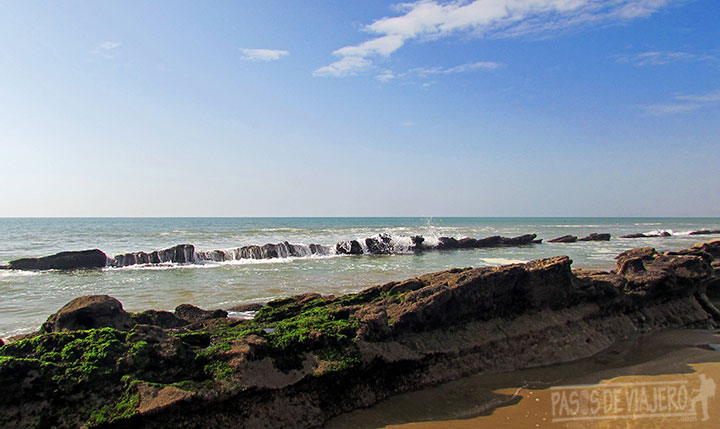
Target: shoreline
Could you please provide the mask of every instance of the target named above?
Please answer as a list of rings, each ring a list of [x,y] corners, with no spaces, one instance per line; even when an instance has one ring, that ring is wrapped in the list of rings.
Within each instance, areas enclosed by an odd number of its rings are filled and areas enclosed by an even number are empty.
[[[484,425],[495,428],[506,422],[505,418],[510,415],[513,421],[523,421],[527,425],[533,426],[537,423],[565,427],[561,424],[552,425],[549,420],[527,421],[523,419],[528,410],[527,402],[535,400],[539,392],[549,393],[549,389],[570,385],[593,385],[622,377],[680,374],[688,375],[693,373],[692,364],[713,363],[720,375],[720,351],[710,349],[707,345],[720,343],[720,330],[678,330],[672,329],[644,336],[619,341],[606,350],[591,357],[565,363],[491,375],[476,375],[420,390],[401,394],[387,399],[368,408],[356,410],[329,420],[324,427],[328,429],[352,428],[361,429],[383,427],[398,429],[429,429],[477,427]],[[553,414],[546,401],[533,412]],[[713,423],[720,422],[720,413],[714,417]],[[505,408],[513,408],[498,415],[499,411]]]
[[[150,310],[129,314],[118,300],[102,294],[76,298],[47,319],[40,331],[0,347],[0,423],[19,421],[19,427],[58,426],[117,427],[140,425],[147,427],[226,427],[230,422],[243,427],[272,424],[311,427],[321,425],[331,417],[372,404],[390,396],[475,375],[487,376],[589,358],[609,348],[622,338],[647,335],[670,328],[715,328],[720,322],[720,312],[711,302],[720,288],[720,240],[713,240],[682,250],[660,253],[651,248],[638,248],[618,254],[616,271],[612,273],[572,269],[569,257],[561,256],[496,267],[453,269],[372,287],[355,294],[328,296],[309,293],[272,301],[258,309],[253,319],[244,321],[230,318],[225,310],[205,310],[184,303],[171,312]]]

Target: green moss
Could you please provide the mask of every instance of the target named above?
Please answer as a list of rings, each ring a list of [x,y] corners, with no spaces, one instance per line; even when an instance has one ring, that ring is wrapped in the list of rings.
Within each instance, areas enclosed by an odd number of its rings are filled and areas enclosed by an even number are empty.
[[[213,379],[218,380],[226,378],[233,373],[233,371],[228,362],[220,360],[216,360],[204,366],[204,372],[213,378]]]
[[[322,360],[330,362],[330,365],[327,371],[346,371],[357,367],[362,363],[361,355],[357,346],[352,345],[344,348],[327,348],[321,349],[317,352],[317,356]]]
[[[131,393],[133,386],[131,385],[123,396],[122,396],[112,404],[108,404],[97,410],[91,412],[90,417],[85,426],[89,428],[129,420],[138,415],[137,409],[140,402],[140,396],[136,393]]]

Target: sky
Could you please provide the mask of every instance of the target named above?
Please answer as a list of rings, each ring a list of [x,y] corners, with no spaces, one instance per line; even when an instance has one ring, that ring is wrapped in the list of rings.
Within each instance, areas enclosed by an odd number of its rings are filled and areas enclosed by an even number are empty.
[[[720,216],[720,2],[713,0],[479,0],[396,2],[362,0],[308,1],[0,1],[0,216]]]

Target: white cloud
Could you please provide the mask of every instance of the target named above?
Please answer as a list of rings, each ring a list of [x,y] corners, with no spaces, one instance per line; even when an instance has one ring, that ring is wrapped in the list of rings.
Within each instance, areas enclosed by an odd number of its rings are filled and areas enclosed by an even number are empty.
[[[390,70],[384,70],[384,71],[377,75],[376,78],[377,79],[383,82],[386,82],[396,78],[395,74]]]
[[[687,95],[676,95],[674,98],[675,102],[642,106],[643,109],[648,113],[655,116],[662,116],[693,111],[705,108],[713,107],[720,104],[720,89],[703,94]]]
[[[415,123],[411,121],[406,121],[401,123],[401,125],[405,127],[411,127],[415,125]]]
[[[496,70],[504,66],[502,63],[487,61],[479,61],[451,67],[417,67],[401,73],[396,73],[390,70],[384,70],[375,78],[383,82],[387,82],[394,79],[409,79],[414,77],[425,78],[434,75],[444,75],[464,73],[479,71],[491,71]],[[422,85],[425,87],[431,86],[429,85]]]
[[[290,55],[287,50],[261,49],[249,49],[241,48],[240,50],[243,54],[242,59],[250,61],[261,61],[265,62],[277,60],[284,56]]]
[[[120,42],[110,41],[106,41],[99,44],[92,52],[94,54],[99,55],[105,58],[111,59],[115,58],[114,50],[115,50],[123,44]]]
[[[649,51],[630,55],[620,55],[616,57],[616,60],[621,63],[629,63],[638,66],[643,66],[664,65],[677,62],[692,62],[713,61],[717,58],[707,55],[699,55],[691,53],[679,51]]]
[[[368,25],[363,29],[377,36],[359,44],[343,47],[332,53],[340,58],[335,62],[315,71],[315,76],[345,76],[354,74],[371,66],[374,58],[387,57],[399,49],[409,40],[427,41],[449,36],[457,33],[464,32],[476,37],[513,37],[534,33],[547,33],[586,23],[611,20],[622,21],[649,15],[674,0],[459,0],[444,2],[437,0],[420,0],[415,2],[397,4],[391,7],[399,16],[381,18]]]
[[[99,47],[100,48],[104,50],[111,50],[121,46],[122,43],[120,42],[107,41],[100,44]]]

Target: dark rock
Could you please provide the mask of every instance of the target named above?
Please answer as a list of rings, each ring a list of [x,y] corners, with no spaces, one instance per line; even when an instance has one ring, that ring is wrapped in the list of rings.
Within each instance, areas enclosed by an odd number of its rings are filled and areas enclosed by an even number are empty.
[[[501,245],[506,246],[518,246],[532,244],[538,235],[535,234],[527,234],[511,238],[505,238],[503,237],[501,241]]]
[[[171,263],[188,264],[196,262],[195,249],[193,244],[181,244],[170,248],[154,251],[149,254],[142,252],[129,253],[117,255],[109,261],[109,265],[115,267],[122,267],[140,264],[146,264],[150,263],[155,264],[173,262]]]
[[[77,298],[71,301],[54,314],[50,316],[41,328],[41,332],[59,332],[109,327],[121,330],[128,330],[132,323],[130,314],[125,311],[119,300],[106,295],[89,295]]]
[[[659,297],[669,298],[685,294],[694,289],[698,291],[698,286],[713,276],[713,270],[709,262],[700,256],[692,255],[676,255],[660,254],[653,248],[641,248],[624,252],[617,257],[618,273],[627,280],[626,289],[636,297],[640,295],[643,299],[652,299]]]
[[[503,238],[499,236],[492,236],[476,240],[475,247],[478,248],[496,247],[501,245]]]
[[[9,270],[10,268],[10,266],[8,265],[0,265],[0,270]]]
[[[550,243],[571,243],[576,242],[578,238],[577,236],[570,235],[567,235],[560,237],[549,240],[547,241]]]
[[[365,243],[370,254],[393,254],[393,247],[391,243],[392,239],[390,235],[382,233],[376,237],[372,237],[366,238]]]
[[[262,259],[262,251],[260,246],[254,245],[249,246],[245,246],[240,249],[240,258],[245,259]]]
[[[241,304],[231,307],[227,309],[228,311],[239,312],[244,312],[257,311],[267,304],[264,303],[250,303],[246,304]]]
[[[671,235],[672,234],[666,231],[662,231],[659,235],[661,237],[670,237]]]
[[[76,251],[61,252],[54,255],[38,258],[27,258],[10,261],[9,265],[11,269],[26,270],[49,270],[54,269],[63,270],[101,268],[107,266],[107,258],[106,254],[96,248],[92,250]]]
[[[478,240],[471,238],[466,237],[459,240],[458,241],[458,247],[461,248],[476,248]]]
[[[417,253],[422,251],[427,247],[423,244],[425,240],[425,238],[423,237],[418,235],[416,236],[412,236],[410,237],[412,244],[412,245],[409,250],[413,251]]]
[[[336,243],[335,249],[337,254],[342,254],[359,255],[363,254],[362,246],[358,241],[354,240],[347,241]]]
[[[327,246],[316,244],[310,244],[309,247],[310,250],[313,255],[329,255],[330,253],[331,248]]]
[[[173,313],[168,311],[147,310],[143,312],[132,314],[132,321],[137,324],[152,325],[167,329],[176,328],[186,325],[188,322],[179,318]]]
[[[261,245],[261,249],[262,259],[266,259],[277,258],[278,254],[277,249],[275,244],[266,244],[262,246]]]
[[[693,231],[688,234],[690,235],[703,235],[720,234],[720,230],[699,230],[697,231]]]
[[[624,235],[619,238],[644,238],[649,237],[643,233],[634,233],[632,234]]]
[[[450,237],[439,237],[438,240],[438,244],[435,248],[439,250],[444,250],[455,249],[459,248],[459,243],[457,239]]]
[[[587,236],[579,239],[578,241],[609,241],[611,237],[611,234],[607,233],[592,233]]]
[[[189,323],[194,323],[212,319],[222,318],[226,318],[228,314],[226,311],[220,309],[214,310],[205,310],[189,304],[180,304],[175,310],[175,316]]]

